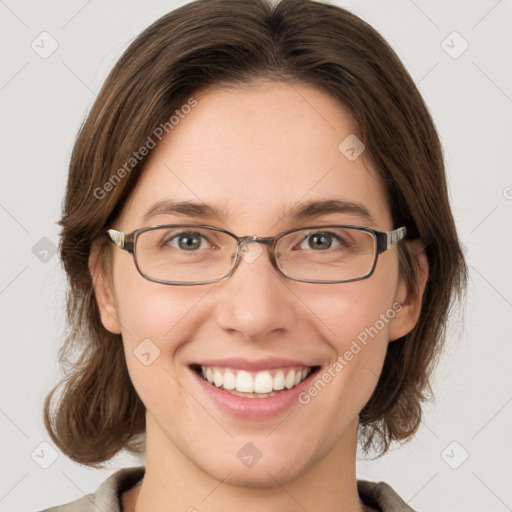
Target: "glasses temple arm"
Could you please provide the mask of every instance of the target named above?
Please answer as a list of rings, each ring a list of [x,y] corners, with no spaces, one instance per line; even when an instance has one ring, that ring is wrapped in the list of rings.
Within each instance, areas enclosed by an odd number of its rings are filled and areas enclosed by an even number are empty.
[[[106,231],[107,238],[118,247],[123,250],[133,253],[134,247],[133,237],[123,232],[118,231],[113,229],[110,229]]]
[[[407,231],[405,227],[401,227],[394,230],[386,232],[377,232],[377,251],[379,254],[387,250],[396,244],[407,236]]]

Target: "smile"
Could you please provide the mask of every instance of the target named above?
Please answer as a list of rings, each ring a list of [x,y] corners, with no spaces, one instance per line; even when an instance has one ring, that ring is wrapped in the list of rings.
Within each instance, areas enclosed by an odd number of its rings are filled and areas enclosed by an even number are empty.
[[[201,376],[211,384],[237,395],[252,398],[261,398],[273,396],[279,391],[286,389],[292,389],[305,379],[312,371],[312,367],[304,367],[275,369],[256,372],[251,372],[244,370],[230,368],[203,366],[199,367]]]
[[[223,412],[241,419],[260,420],[270,419],[287,412],[290,408],[299,403],[298,395],[307,388],[309,382],[320,370],[322,366],[316,365],[310,365],[305,361],[274,357],[263,359],[228,358],[198,361],[188,365],[199,387],[197,389]]]

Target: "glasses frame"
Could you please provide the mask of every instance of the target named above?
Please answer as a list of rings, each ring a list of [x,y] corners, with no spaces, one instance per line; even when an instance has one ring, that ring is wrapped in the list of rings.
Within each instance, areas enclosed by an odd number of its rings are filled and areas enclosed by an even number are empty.
[[[404,226],[385,232],[376,230],[372,228],[352,225],[329,225],[300,227],[285,231],[273,237],[243,236],[238,236],[231,232],[214,226],[191,224],[166,224],[164,225],[154,225],[137,229],[129,233],[122,232],[112,229],[106,231],[107,238],[119,248],[132,254],[136,268],[142,277],[150,281],[162,284],[175,285],[200,285],[216,283],[229,278],[235,272],[242,258],[241,251],[246,244],[253,243],[259,243],[271,246],[270,259],[272,264],[285,278],[296,281],[320,284],[333,284],[357,281],[369,278],[374,272],[379,255],[394,246],[401,240],[407,237],[407,230]],[[139,266],[136,256],[136,246],[137,240],[141,233],[162,228],[179,228],[186,227],[208,229],[226,234],[236,240],[237,244],[236,256],[231,268],[225,275],[220,278],[206,281],[190,282],[160,280],[146,275]],[[330,228],[348,228],[368,232],[375,239],[373,264],[369,272],[363,276],[346,280],[316,280],[296,278],[288,275],[280,268],[275,253],[277,242],[286,235],[302,230],[323,229]]]

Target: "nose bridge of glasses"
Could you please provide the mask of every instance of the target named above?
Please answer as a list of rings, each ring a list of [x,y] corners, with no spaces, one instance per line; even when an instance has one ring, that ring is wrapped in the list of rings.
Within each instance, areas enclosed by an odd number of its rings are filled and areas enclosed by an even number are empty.
[[[245,252],[244,249],[248,244],[252,243],[256,243],[270,246],[271,247],[273,246],[275,239],[272,237],[260,237],[253,235],[251,236],[244,236],[238,238],[238,252],[241,253],[242,251]]]
[[[247,263],[252,263],[263,253],[263,249],[262,245],[268,245],[271,249],[274,244],[274,238],[270,237],[259,237],[254,235],[252,236],[244,236],[238,238],[238,245],[237,256],[244,260]],[[258,245],[252,250],[254,251],[249,252],[248,244],[255,243]],[[273,260],[272,254],[270,259]]]

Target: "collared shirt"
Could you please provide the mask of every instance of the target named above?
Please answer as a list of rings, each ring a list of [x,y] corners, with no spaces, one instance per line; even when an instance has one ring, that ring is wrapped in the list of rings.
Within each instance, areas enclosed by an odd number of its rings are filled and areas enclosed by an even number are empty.
[[[145,466],[122,469],[113,474],[103,482],[95,493],[89,494],[69,503],[47,509],[41,512],[122,512],[121,501],[122,494],[136,485],[144,477]],[[415,512],[398,495],[389,485],[383,482],[378,483],[358,480],[357,485],[361,501],[366,505],[380,512]]]

